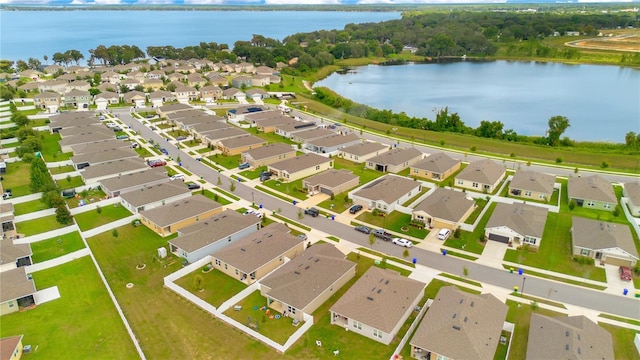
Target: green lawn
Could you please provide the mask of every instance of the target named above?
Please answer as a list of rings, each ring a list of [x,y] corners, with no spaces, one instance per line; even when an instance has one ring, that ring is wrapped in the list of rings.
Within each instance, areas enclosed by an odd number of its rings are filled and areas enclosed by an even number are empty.
[[[34,263],[38,263],[58,257],[84,248],[85,246],[78,231],[41,241],[31,243],[31,248],[33,253],[32,258]]]
[[[302,179],[297,180],[289,182],[283,182],[273,179],[275,180],[269,180],[262,183],[265,186],[282,193],[287,195],[298,199],[303,200],[307,199],[307,195],[306,192],[301,192],[302,188]]]
[[[267,171],[267,166],[263,166],[252,170],[245,170],[239,173],[239,175],[240,175],[251,180],[259,178],[261,172],[263,171]]]
[[[359,164],[337,157],[333,157],[335,169],[346,169],[352,171],[353,174],[359,176],[360,180],[360,184],[365,184],[386,174],[381,172],[365,168],[365,164]]]
[[[68,177],[63,179],[57,180],[56,181],[56,182],[60,189],[70,189],[82,186],[84,185],[84,183],[81,176],[77,176],[73,177]]]
[[[556,317],[567,316],[563,314],[540,308],[533,310],[531,305],[527,304],[521,304],[518,307],[518,303],[507,299],[507,304],[509,308],[506,321],[510,322],[515,324],[515,328],[511,345],[508,359],[513,360],[520,360],[526,358],[526,353],[530,322],[531,313],[534,312],[547,316]]]
[[[61,148],[58,142],[61,140],[60,134],[58,133],[51,134],[47,132],[41,132],[42,136],[42,154],[46,162],[54,162],[68,160],[73,156],[73,152],[65,153],[61,153]]]
[[[634,344],[634,336],[636,335],[637,331],[630,329],[619,327],[603,323],[597,323],[602,327],[611,333],[613,341],[614,355],[615,359],[638,359],[638,353]]]
[[[481,254],[484,249],[484,243],[479,240],[484,233],[484,230],[494,210],[497,203],[492,203],[482,219],[478,223],[473,232],[464,231],[460,231],[460,237],[450,236],[444,243],[445,246],[459,249],[479,254]]]
[[[77,208],[80,204],[80,200],[83,200],[87,204],[104,199],[107,195],[100,189],[92,189],[90,190],[86,190],[79,193],[74,197],[69,198],[65,200],[69,208]]]
[[[202,269],[197,270],[177,280],[176,284],[184,288],[213,306],[217,307],[230,298],[246,288],[247,285],[237,280],[232,278],[218,270],[214,269],[206,273],[202,273]],[[199,291],[197,284],[197,279],[200,279],[203,291]]]
[[[474,201],[476,205],[476,207],[474,210],[465,221],[464,223],[467,224],[473,224],[483,211],[484,207],[488,204],[488,200],[485,198],[474,198]]]
[[[89,359],[93,358],[126,359],[139,358],[135,348],[90,258],[87,256],[68,263],[34,273],[33,276],[37,289],[42,289],[57,285],[62,298],[42,304],[31,310],[2,316],[2,324],[0,331],[1,337],[24,334],[23,343],[32,345],[33,353],[22,356],[29,359]]]
[[[270,144],[275,143],[282,143],[290,145],[297,144],[297,143],[287,138],[281,136],[273,132],[269,133],[259,132],[256,133],[254,129],[251,133],[254,135],[264,139],[268,141]]]
[[[7,164],[7,172],[2,175],[4,179],[2,182],[3,190],[11,189],[14,197],[16,197],[31,194],[31,191],[29,187],[30,171],[30,164],[22,162],[12,162]]]
[[[384,228],[390,230],[416,238],[423,239],[428,235],[429,231],[425,229],[420,229],[408,225],[411,219],[411,215],[402,213],[398,211],[394,211],[385,216],[374,216],[371,212],[365,211],[358,216],[357,219],[372,225],[375,227]],[[407,231],[402,231],[404,227]]]
[[[81,231],[85,231],[132,215],[125,207],[121,206],[108,205],[101,207],[101,213],[96,209],[75,215],[76,221]]]
[[[135,151],[140,157],[145,158],[150,157],[155,155],[145,148],[141,146],[138,146],[135,150]]]
[[[59,165],[58,167],[49,168],[49,170],[51,173],[53,175],[65,173],[75,171],[75,169],[72,165],[68,165],[62,166]]]
[[[503,260],[534,267],[603,282],[607,281],[604,269],[589,265],[580,264],[572,260],[571,236],[570,232],[571,224],[571,215],[564,213],[557,214],[549,212],[548,214],[541,245],[537,253],[533,251],[508,249]]]
[[[48,207],[49,206],[39,199],[38,199],[27,202],[19,203],[14,205],[14,214],[16,216],[34,212],[50,208]]]
[[[234,169],[238,167],[240,163],[241,159],[241,155],[228,156],[220,154],[214,154],[214,155],[206,157],[210,160],[227,169]]]
[[[16,228],[18,233],[27,236],[43,233],[48,231],[58,229],[66,226],[61,224],[56,221],[56,214],[52,215],[22,222],[16,223]]]
[[[209,190],[203,190],[205,191],[200,190],[202,191],[197,191],[193,193],[195,194],[199,193],[224,206],[225,205],[231,204],[232,202],[228,200],[224,197],[217,194]]]
[[[336,213],[341,213],[345,211],[351,207],[352,203],[348,196],[348,191],[335,195],[333,200],[330,198],[317,204],[317,206],[326,209],[331,210]]]
[[[430,188],[423,186],[421,191],[403,204],[401,205],[407,207],[417,200],[420,197],[430,190]]]

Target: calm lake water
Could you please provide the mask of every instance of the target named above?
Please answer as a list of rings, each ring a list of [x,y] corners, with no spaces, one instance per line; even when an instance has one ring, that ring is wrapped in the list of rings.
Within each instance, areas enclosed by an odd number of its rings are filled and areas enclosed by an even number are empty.
[[[574,140],[624,142],[624,135],[630,131],[640,133],[640,70],[610,66],[586,65],[570,65],[551,63],[494,61],[490,62],[471,62],[467,61],[442,64],[413,64],[393,66],[379,66],[373,65],[357,68],[346,74],[335,73],[314,85],[327,87],[352,100],[380,109],[388,109],[398,112],[403,111],[411,116],[435,118],[434,109],[448,106],[451,113],[456,111],[467,125],[476,128],[481,120],[502,121],[507,129],[512,129],[522,135],[544,135],[548,127],[548,119],[556,114],[569,117],[571,127],[563,134]]]
[[[343,29],[348,23],[378,22],[400,18],[400,12],[332,12],[310,11],[0,11],[0,58],[12,60],[27,59],[32,56],[42,61],[45,54],[51,59],[52,53],[75,49],[81,51],[86,58],[90,57],[88,51],[100,45],[136,45],[145,52],[147,46],[171,45],[177,48],[207,42],[225,43],[232,47],[237,40],[248,41],[255,34],[282,40],[289,35],[300,32],[309,32],[319,30]]]

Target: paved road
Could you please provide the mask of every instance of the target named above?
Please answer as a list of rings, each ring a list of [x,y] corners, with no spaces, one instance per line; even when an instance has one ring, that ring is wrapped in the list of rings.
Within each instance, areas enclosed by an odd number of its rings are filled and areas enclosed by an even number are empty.
[[[523,292],[543,298],[622,316],[640,319],[640,301],[629,296],[625,297],[608,294],[603,292],[552,281],[541,278],[527,277]],[[419,248],[411,248],[411,257],[417,259],[417,263],[444,272],[461,275],[463,266],[468,268],[468,278],[507,289],[511,289],[515,286],[522,287],[522,276],[450,256],[446,256]],[[281,209],[281,215],[322,231],[365,247],[369,247],[368,236],[354,231],[352,227],[326,218],[305,216],[302,220],[298,220],[298,212],[300,208],[264,193],[258,191],[242,183],[236,183],[235,195],[249,201],[254,201],[268,209]],[[216,184],[219,175],[222,179],[224,190],[229,190],[230,179],[196,160],[164,139],[158,134],[150,130],[131,117],[126,111],[113,111],[119,114],[120,119],[147,139],[151,138],[159,142],[164,142],[169,153],[174,159],[180,156],[184,167],[199,175],[212,184]],[[386,242],[379,242],[374,246],[374,250],[401,258],[404,248]]]

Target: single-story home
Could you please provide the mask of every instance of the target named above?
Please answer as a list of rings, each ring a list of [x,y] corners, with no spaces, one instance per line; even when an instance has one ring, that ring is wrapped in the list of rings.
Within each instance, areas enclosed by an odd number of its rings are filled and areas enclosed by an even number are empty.
[[[508,310],[508,306],[491,294],[474,294],[463,291],[453,286],[447,286],[441,288],[429,308],[410,341],[412,358],[420,359],[493,359],[499,342]]]
[[[572,221],[571,233],[572,239],[573,255],[589,257],[606,264],[634,267],[639,259],[638,253],[635,247],[631,231],[628,225],[608,222],[604,221],[573,216]]]
[[[71,146],[71,150],[75,156],[92,153],[101,152],[118,149],[128,149],[132,146],[130,143],[113,138],[108,140],[100,141],[92,143],[82,144]]]
[[[397,173],[413,165],[422,159],[423,153],[419,150],[413,147],[409,148],[396,148],[380,154],[367,160],[366,165],[367,168],[378,171],[385,172]]]
[[[339,156],[345,159],[353,162],[360,163],[364,162],[371,158],[379,155],[384,152],[388,151],[389,147],[380,143],[372,142],[368,141],[364,141],[350,146],[345,147],[339,150],[338,155]]]
[[[279,179],[283,181],[294,181],[314,174],[331,168],[333,167],[333,159],[312,153],[307,153],[296,157],[279,161],[268,165],[268,171],[275,175]]]
[[[202,220],[223,212],[221,205],[199,193],[186,199],[170,203],[139,212],[141,222],[155,232],[164,237],[173,234],[181,229],[194,224]]]
[[[411,166],[410,175],[438,182],[442,181],[450,176],[460,169],[461,165],[461,161],[453,158],[444,152],[439,152],[430,155]]]
[[[258,88],[253,88],[246,91],[247,98],[248,97],[249,97],[255,100],[258,99],[266,99],[271,97],[269,93],[262,89]],[[252,78],[252,82],[255,81],[255,78]],[[267,81],[265,85],[269,83],[267,77]]]
[[[246,95],[241,90],[234,87],[231,87],[222,91],[222,98],[226,100],[238,100],[243,99],[243,101],[246,97]]]
[[[350,133],[346,135],[336,133],[325,137],[314,139],[309,141],[305,143],[305,148],[316,153],[323,154],[333,154],[345,147],[351,146],[360,143],[361,141],[360,137],[354,133]]]
[[[305,251],[303,255],[296,257],[264,278],[260,282],[260,293],[268,300],[265,305],[286,317],[302,321],[305,313],[309,314],[313,312],[356,275],[356,264],[345,259],[345,255],[333,245],[324,243],[313,245]]]
[[[123,97],[124,103],[128,104],[132,104],[134,107],[139,108],[144,108],[146,103],[146,95],[142,92],[134,90],[135,91],[130,91],[124,94]]]
[[[350,171],[345,169],[329,169],[322,172],[304,179],[303,178],[302,185],[303,189],[306,189],[309,196],[312,196],[319,193],[330,194],[339,194],[360,185],[359,176],[355,175]]]
[[[295,157],[296,155],[296,150],[290,145],[282,143],[274,143],[263,146],[257,149],[253,149],[243,152],[241,156],[243,162],[247,162],[254,168],[271,164],[283,160]]]
[[[632,215],[636,217],[640,217],[640,180],[637,180],[625,183],[623,189],[623,196],[628,198],[628,202],[627,203],[630,211]]]
[[[72,151],[71,147],[75,145],[85,144],[92,143],[104,140],[109,140],[114,138],[113,133],[95,132],[90,133],[84,133],[86,134],[72,136],[62,139],[58,142],[60,146],[63,153]]]
[[[192,110],[194,109],[190,106],[186,104],[174,103],[175,104],[170,104],[162,106],[156,109],[157,114],[161,117],[167,117],[168,115],[177,113],[183,111]]]
[[[78,136],[90,134],[101,134],[111,136],[109,137],[114,138],[113,131],[107,128],[98,122],[94,122],[80,125],[73,127],[67,127],[59,130],[58,132],[63,140],[70,137],[74,136]]]
[[[253,123],[258,130],[265,133],[270,133],[275,132],[278,126],[297,125],[298,123],[297,121],[287,116],[280,115],[272,117],[258,120],[253,120]]]
[[[505,167],[492,160],[486,159],[482,159],[471,163],[456,176],[455,181],[455,186],[463,188],[488,193],[493,193],[498,187],[501,181],[504,177],[506,173]]]
[[[0,339],[0,359],[5,360],[20,360],[22,356],[23,352],[23,343],[22,345],[23,335],[7,337]]]
[[[426,284],[401,275],[397,272],[372,266],[356,282],[330,309],[331,315],[331,324],[337,325],[384,344],[388,345],[394,338],[404,323],[414,310],[422,297]]]
[[[179,236],[169,241],[170,251],[176,255],[185,259],[190,263],[192,263],[208,255],[212,254],[253,233],[260,229],[260,220],[257,216],[249,215],[243,215],[235,211],[227,209],[227,210],[212,216],[200,218],[200,221],[193,224],[178,231]]]
[[[0,315],[3,315],[19,311],[19,310],[34,307],[36,303],[34,295],[36,291],[34,283],[32,279],[28,278],[24,267],[21,267],[0,272],[0,282],[2,285],[2,290],[0,293]]]
[[[71,158],[72,165],[77,171],[87,167],[121,159],[140,157],[132,148],[119,148],[117,149],[113,149],[97,152],[87,153],[76,155]]]
[[[266,110],[262,111],[257,111],[248,113],[244,116],[244,120],[249,123],[252,127],[256,127],[261,122],[272,119],[277,119],[281,121],[288,120],[293,120],[292,118],[284,116],[280,111],[276,110]]]
[[[569,359],[615,359],[612,336],[609,332],[583,315],[566,317],[562,316],[552,317],[532,312],[530,320],[526,356],[526,360],[543,360],[564,358]]]
[[[279,135],[288,139],[292,138],[295,134],[304,131],[315,128],[316,126],[315,122],[298,121],[294,121],[289,123],[277,125],[274,128],[275,133]]]
[[[310,129],[294,133],[290,139],[295,142],[300,143],[306,143],[315,139],[324,137],[329,136],[336,133],[332,131],[324,128],[316,128],[314,129]]]
[[[376,179],[357,190],[352,191],[349,197],[353,199],[354,204],[358,204],[369,209],[377,209],[387,214],[395,210],[395,207],[401,205],[408,200],[422,191],[422,182],[391,174],[389,174],[377,179]]]
[[[267,110],[266,106],[252,104],[250,105],[241,105],[234,109],[227,110],[227,115],[228,119],[231,119],[236,121],[240,121],[245,120],[245,116]],[[225,92],[229,90],[228,88]],[[244,96],[244,93],[241,94]],[[238,91],[240,90],[234,89]]]
[[[509,194],[520,197],[536,200],[549,201],[554,192],[555,176],[528,170],[518,170],[513,176],[509,185]]]
[[[273,223],[240,239],[213,253],[212,267],[238,280],[249,285],[262,278],[278,267],[284,264],[287,260],[302,254],[305,248],[305,243],[299,238],[291,234],[288,227],[280,223]],[[250,213],[247,217],[253,217]]]
[[[217,147],[219,141],[232,138],[237,137],[248,135],[248,132],[236,127],[229,128],[224,128],[219,130],[207,132],[201,134],[202,142],[209,146]]]
[[[613,211],[617,204],[617,199],[611,183],[600,175],[593,175],[584,177],[569,177],[567,189],[569,200],[574,200],[578,206],[603,210]]]
[[[120,195],[121,204],[134,214],[178,201],[190,198],[192,196],[191,192],[182,181],[172,181],[143,187],[136,190],[127,192]]]
[[[170,181],[170,177],[168,177],[165,168],[159,167],[154,168],[149,168],[142,171],[123,175],[119,175],[100,180],[100,187],[108,197],[116,197],[131,191],[134,191],[146,186],[152,186]]]
[[[268,141],[262,138],[258,137],[254,135],[246,134],[246,135],[225,139],[218,141],[217,148],[225,155],[231,156],[240,154],[243,152],[248,151],[252,149],[260,148],[268,144]]]
[[[412,220],[422,222],[429,228],[445,228],[454,230],[469,217],[476,207],[475,201],[463,192],[438,187],[413,209],[412,214]]]
[[[31,265],[32,263],[32,251],[29,243],[23,244],[14,244],[11,239],[2,239],[0,242],[0,271],[4,271],[14,269],[19,267]]]
[[[0,203],[0,220],[2,240],[12,240],[17,236],[17,232],[15,226],[14,220],[15,220],[13,203],[9,202]]]
[[[523,245],[528,245],[534,247],[540,247],[548,213],[548,208],[540,206],[518,203],[509,204],[507,203],[498,203],[495,208],[493,213],[486,226],[484,231],[486,239],[507,244],[516,243]]]
[[[195,123],[188,123],[187,119],[184,119],[183,124],[191,133],[193,135],[199,138],[203,135],[208,132],[220,130],[233,127],[234,126],[222,121],[214,119],[209,119]],[[187,122],[187,124],[184,123]]]
[[[79,172],[85,184],[86,185],[91,186],[95,185],[100,181],[115,176],[123,176],[132,173],[139,172],[148,168],[148,166],[142,158],[138,157],[121,159],[96,165],[85,168]]]

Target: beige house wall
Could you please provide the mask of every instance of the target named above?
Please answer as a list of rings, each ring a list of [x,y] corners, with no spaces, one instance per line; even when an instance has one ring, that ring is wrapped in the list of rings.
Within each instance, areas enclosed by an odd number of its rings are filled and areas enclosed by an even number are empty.
[[[13,313],[19,311],[19,307],[17,301],[15,300],[10,300],[0,304],[0,315],[3,315]]]
[[[324,171],[333,167],[333,161],[328,161],[328,162],[312,167],[302,170],[292,174],[289,174],[274,168],[269,167],[269,171],[277,175],[278,178],[285,182],[289,181],[293,181],[313,175],[320,172]]]
[[[165,237],[170,235],[187,226],[192,225],[202,219],[205,219],[212,216],[222,212],[224,208],[219,207],[211,210],[201,214],[178,222],[170,225],[166,227],[161,227],[151,221],[144,216],[141,215],[140,219],[142,223],[150,229],[155,232],[161,236]]]
[[[460,179],[456,178],[455,183],[455,187],[458,187],[467,189],[478,192],[484,192],[484,185],[486,184],[478,183],[478,187],[473,186],[474,182]],[[492,184],[487,184],[485,185],[490,185],[486,192],[490,193],[494,192],[501,180],[501,177],[496,183]]]
[[[228,148],[222,145],[222,143],[218,143],[217,148],[225,155],[231,156],[240,154],[247,151],[265,146],[268,143],[266,142],[263,143],[250,145],[249,146],[245,146],[233,148]]]
[[[461,164],[459,162],[458,164],[439,175],[442,177],[440,179],[434,177],[437,173],[413,167],[411,169],[410,174],[417,177],[422,178],[433,181],[439,182],[447,178],[453,174],[460,169]]]
[[[275,155],[271,157],[265,158],[259,160],[255,160],[249,157],[242,153],[242,162],[249,162],[250,165],[255,168],[275,163],[282,160],[294,157],[296,156],[296,151],[292,149],[291,151],[283,154]]]

